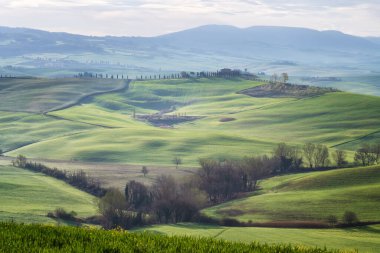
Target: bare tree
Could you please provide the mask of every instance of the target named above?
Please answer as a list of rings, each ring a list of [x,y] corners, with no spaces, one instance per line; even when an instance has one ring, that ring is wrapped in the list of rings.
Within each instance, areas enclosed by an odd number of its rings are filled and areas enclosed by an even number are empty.
[[[270,83],[278,83],[279,79],[279,77],[277,73],[274,73],[270,78]]]
[[[268,176],[272,173],[273,169],[274,159],[270,159],[269,157],[265,156],[260,157],[260,156],[256,157],[252,156],[253,157],[245,157],[239,164],[242,182],[242,191],[252,191],[256,190],[256,187],[258,180],[262,179]]]
[[[176,156],[175,156],[172,161],[176,166],[176,169],[178,169],[179,165],[182,164],[182,159],[180,157]]]
[[[298,169],[301,167],[302,163],[302,158],[299,151],[296,147],[292,147],[284,143],[279,143],[275,149],[274,148],[273,153],[274,157],[278,160],[280,172],[287,172],[293,169]]]
[[[377,163],[379,164],[380,162],[380,143],[376,144],[374,144],[371,149],[373,154],[374,154],[376,162]]]
[[[144,177],[149,173],[149,171],[147,167],[146,166],[142,166],[142,168],[141,172],[143,173]]]
[[[364,166],[367,166],[372,165],[377,161],[378,157],[378,156],[374,151],[373,147],[372,147],[368,144],[363,144],[356,152],[354,158],[355,162]]]
[[[283,84],[284,83],[286,83],[289,79],[288,73],[282,73],[281,76]]]
[[[16,158],[16,160],[12,161],[12,163],[14,166],[23,168],[25,167],[27,163],[27,159],[26,157],[22,155],[18,155]]]
[[[147,187],[143,184],[133,180],[126,184],[125,191],[125,197],[127,202],[131,207],[132,209],[136,211],[140,211],[147,210],[149,207],[151,203],[151,195]]]
[[[304,156],[308,162],[310,168],[313,168],[314,155],[316,147],[316,145],[312,143],[306,143],[303,147],[303,152]]]
[[[325,145],[319,144],[317,144],[315,149],[314,156],[314,163],[315,167],[319,168],[327,166],[329,163],[329,153],[328,149]]]
[[[335,152],[333,154],[333,158],[339,168],[344,166],[347,165],[347,162],[346,158],[347,156],[345,151],[343,150],[335,150]]]

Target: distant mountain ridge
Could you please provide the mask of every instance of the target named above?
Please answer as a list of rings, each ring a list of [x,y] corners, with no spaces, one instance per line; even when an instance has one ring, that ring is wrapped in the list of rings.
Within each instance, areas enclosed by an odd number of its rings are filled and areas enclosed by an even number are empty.
[[[161,36],[159,37],[163,40],[176,39],[181,39],[184,43],[186,39],[190,43],[194,43],[207,41],[217,43],[235,42],[256,43],[261,43],[275,45],[304,47],[304,49],[313,48],[334,48],[338,47],[343,48],[379,49],[378,45],[365,38],[348,35],[338,31],[319,31],[306,28],[281,27],[271,26],[255,26],[247,28],[239,28],[231,26],[209,25]]]
[[[169,34],[153,37],[140,37],[88,36],[57,32],[52,32],[23,28],[0,27],[0,74],[10,75],[72,76],[80,72],[87,71],[101,73],[127,73],[134,76],[169,73],[185,70],[199,71],[203,70],[210,71],[226,67],[233,68],[247,69],[259,72],[274,73],[288,72],[292,75],[311,76],[317,76],[321,75],[334,76],[343,73],[349,75],[356,73],[378,73],[380,61],[380,43],[379,38],[366,38],[349,35],[336,31],[320,31],[304,28],[265,26],[255,26],[247,28],[238,28],[233,26],[213,25],[207,25]]]
[[[110,36],[98,37],[52,32],[23,28],[18,28],[0,27],[0,55],[3,56],[43,52],[65,52],[74,53],[84,51],[99,53],[105,53],[105,47],[113,47],[121,49],[128,48],[147,48],[172,47],[180,49],[192,49],[217,51],[236,51],[237,47],[241,50],[250,50],[262,52],[262,49],[275,49],[316,50],[323,50],[336,51],[353,50],[356,52],[365,52],[380,49],[380,45],[376,43],[377,39],[365,38],[349,35],[336,31],[320,31],[304,28],[300,28],[265,26],[255,26],[247,28],[239,28],[231,26],[213,25],[208,25],[155,37],[118,37]]]

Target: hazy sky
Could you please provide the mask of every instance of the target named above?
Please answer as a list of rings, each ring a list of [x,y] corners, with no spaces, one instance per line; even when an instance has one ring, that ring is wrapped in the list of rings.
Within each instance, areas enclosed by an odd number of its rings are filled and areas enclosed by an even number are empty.
[[[25,27],[35,28],[52,31],[62,31],[74,33],[93,35],[123,35],[150,36],[172,32],[207,24],[225,24],[246,27],[256,25],[274,25],[304,27],[314,28],[320,30],[339,30],[350,34],[366,36],[380,36],[380,0],[243,0],[123,0],[0,0],[0,26]]]

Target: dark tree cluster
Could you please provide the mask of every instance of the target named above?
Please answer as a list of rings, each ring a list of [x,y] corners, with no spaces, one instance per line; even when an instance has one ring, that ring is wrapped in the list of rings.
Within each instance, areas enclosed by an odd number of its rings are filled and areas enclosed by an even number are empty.
[[[108,228],[113,228],[119,226],[124,228],[128,228],[139,225],[158,223],[172,223],[192,221],[197,217],[199,209],[203,206],[205,202],[202,194],[194,185],[191,181],[182,182],[178,182],[171,176],[162,175],[158,177],[153,185],[148,187],[141,183],[134,181],[127,183],[124,194],[117,189],[109,189],[104,197],[100,199],[98,206],[104,220],[103,225]]]
[[[127,183],[123,195],[119,190],[115,189],[108,190],[106,194],[99,202],[99,208],[105,221],[103,226],[110,228],[119,226],[127,228],[134,226],[155,223],[171,223],[197,221],[201,218],[199,211],[202,207],[235,198],[241,193],[254,191],[257,187],[257,181],[266,177],[272,174],[275,167],[277,167],[277,161],[274,157],[262,156],[254,156],[235,161],[219,161],[211,159],[200,159],[200,167],[194,175],[183,180],[177,180],[173,177],[169,175],[162,175],[156,178],[155,182],[149,187],[141,183],[134,181]]]
[[[75,75],[73,76],[76,78],[95,78],[104,79],[102,78],[109,79],[128,79],[128,75],[120,74],[114,74],[116,75],[110,74],[111,75],[99,73],[86,72],[82,72]]]
[[[199,189],[207,193],[208,201],[212,203],[216,203],[231,199],[235,197],[240,193],[244,192],[248,192],[256,190],[257,182],[259,180],[269,176],[273,172],[276,162],[275,158],[270,158],[266,156],[259,156],[255,157],[247,157],[238,161],[224,161],[222,162],[210,159],[201,159],[200,164],[201,166],[195,176]]]
[[[82,170],[72,172],[64,171],[60,170],[56,168],[51,168],[47,166],[40,163],[29,162],[25,156],[20,155],[12,162],[14,166],[26,169],[34,172],[38,172],[55,178],[64,181],[69,184],[79,189],[84,191],[97,197],[102,197],[106,193],[106,189],[102,188],[99,181],[94,179],[90,177]]]
[[[354,158],[355,163],[359,165],[366,166],[368,166],[380,163],[380,143],[376,144],[371,144],[373,145],[367,144],[363,144],[356,152]]]

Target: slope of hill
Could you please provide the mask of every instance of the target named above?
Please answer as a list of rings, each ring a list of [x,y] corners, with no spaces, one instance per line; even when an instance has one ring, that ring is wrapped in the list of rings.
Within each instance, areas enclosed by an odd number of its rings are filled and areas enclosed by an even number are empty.
[[[8,221],[13,220],[18,222],[35,223],[56,223],[51,219],[46,217],[47,213],[53,211],[57,208],[63,208],[68,211],[76,211],[80,217],[94,216],[97,212],[93,196],[78,190],[58,180],[49,177],[42,174],[30,172],[25,170],[9,166],[0,166],[0,221]]]
[[[74,105],[82,99],[87,96],[124,88],[127,81],[123,80],[105,79],[78,79],[70,78],[50,79],[28,78],[0,78],[0,111],[42,113]]]
[[[3,240],[0,241],[0,251],[5,252],[38,252],[42,251],[55,252],[161,252],[241,252],[262,253],[277,252],[300,253],[338,253],[342,251],[287,245],[271,245],[252,243],[249,244],[228,242],[209,238],[170,237],[161,235],[147,234],[138,234],[115,230],[109,231],[68,227],[50,227],[38,225],[23,225],[0,223],[0,229]]]
[[[94,97],[84,104],[46,114],[64,123],[65,132],[33,139],[34,142],[8,153],[11,157],[21,153],[32,158],[48,158],[94,162],[98,161],[119,163],[159,165],[170,165],[174,156],[181,156],[184,166],[196,166],[200,157],[227,158],[237,158],[254,153],[268,153],[278,142],[285,142],[296,145],[302,145],[306,142],[322,143],[331,146],[343,147],[347,150],[355,150],[365,140],[377,141],[380,121],[380,99],[376,97],[337,92],[309,98],[254,98],[237,92],[262,84],[258,82],[236,79],[231,80],[219,79],[200,79],[194,80],[183,79],[154,81],[133,82],[129,90]],[[5,117],[2,124],[3,137],[8,146],[15,146],[11,131],[6,131],[12,119]],[[169,120],[166,126],[157,127],[146,120],[141,120],[141,115],[147,118],[154,116]],[[195,116],[195,120],[174,124],[170,123],[172,118]],[[20,123],[18,128],[25,130],[19,137],[32,135],[32,129]],[[227,146],[229,153],[224,152]],[[228,123],[223,119],[231,119]]]
[[[372,253],[377,253],[380,246],[380,237],[378,236],[380,229],[380,225],[356,228],[344,229],[304,229],[268,228],[246,227],[226,227],[188,223],[183,223],[172,225],[159,225],[140,228],[133,231],[140,232],[144,231],[173,236],[173,235],[180,236],[211,237],[217,239],[249,243],[253,241],[261,243],[266,243],[270,245],[280,243],[299,245],[304,245],[310,247],[317,247],[322,248],[347,250],[348,252],[358,250],[359,252]]]
[[[335,215],[340,220],[346,210],[355,212],[361,221],[380,221],[380,216],[378,210],[380,207],[380,166],[373,167],[353,168],[329,171],[281,176],[267,179],[259,183],[262,188],[260,192],[246,198],[236,200],[206,209],[204,213],[211,216],[220,218],[224,217],[228,217],[246,221],[250,220],[254,222],[283,221],[326,221],[328,215]]]
[[[320,51],[318,52],[331,51],[340,52],[347,51],[364,52],[378,49],[378,45],[366,39],[349,35],[336,31],[319,31],[303,28],[258,26],[241,29],[231,26],[208,25],[158,37],[158,42],[172,46],[179,45],[185,46],[189,49],[194,50],[235,52],[235,54],[239,52],[258,53],[265,48],[265,52],[273,51],[285,53],[284,50],[309,51]]]

